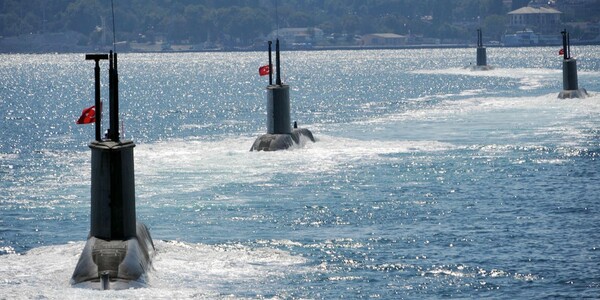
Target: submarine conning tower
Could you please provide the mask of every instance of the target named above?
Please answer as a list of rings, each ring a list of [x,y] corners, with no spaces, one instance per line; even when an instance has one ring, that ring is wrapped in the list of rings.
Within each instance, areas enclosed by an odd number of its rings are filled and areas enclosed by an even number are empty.
[[[252,146],[251,151],[270,151],[283,150],[295,145],[302,145],[304,140],[303,137],[315,143],[314,137],[311,131],[305,128],[297,128],[297,124],[295,121],[293,129],[290,121],[290,102],[289,85],[284,85],[281,80],[280,51],[278,38],[276,43],[276,81],[273,85],[273,74],[271,50],[272,41],[268,41],[269,63],[269,84],[266,89],[267,91],[267,133],[257,138]]]
[[[477,39],[478,37],[477,46],[477,55],[476,66],[472,67],[473,70],[490,70],[494,67],[487,65],[487,56],[486,49],[483,45],[482,29],[477,29]]]
[[[570,41],[569,34],[566,29],[561,32],[562,36],[563,44],[562,52],[563,56],[563,64],[562,68],[563,72],[563,91],[559,92],[558,98],[562,99],[571,98],[584,98],[589,95],[586,90],[578,87],[578,82],[577,69],[576,58],[571,57],[570,48]]]
[[[118,89],[117,54],[111,51],[110,54],[86,54],[86,60],[95,60],[95,105],[96,109],[95,130],[95,140],[88,144],[92,151],[91,160],[91,196],[90,231],[88,239],[70,281],[73,286],[97,289],[124,289],[134,287],[144,287],[147,272],[151,269],[151,260],[154,253],[154,246],[148,229],[144,224],[137,222],[135,207],[134,160],[133,150],[135,145],[132,141],[120,139],[118,127],[118,108],[119,104]],[[100,136],[102,108],[100,98],[100,60],[109,60],[109,82],[110,128],[107,135],[104,139]]]

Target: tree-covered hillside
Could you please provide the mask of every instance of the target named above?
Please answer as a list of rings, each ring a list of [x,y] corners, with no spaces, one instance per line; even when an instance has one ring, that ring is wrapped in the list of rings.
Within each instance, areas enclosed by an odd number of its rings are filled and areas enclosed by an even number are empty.
[[[431,37],[460,37],[466,34],[464,28],[455,24],[475,23],[487,28],[486,32],[491,35],[498,35],[502,33],[505,15],[510,7],[503,7],[503,0],[281,0],[278,4],[279,27],[319,27],[327,34],[335,33],[352,35],[379,32],[422,34]],[[132,41],[150,41],[160,36],[171,42],[187,41],[194,43],[227,39],[240,44],[249,44],[254,40],[269,33],[277,26],[274,0],[114,0],[117,33],[118,39]],[[22,34],[56,32],[72,30],[87,36],[89,45],[101,42],[103,28],[112,33],[111,1],[105,0],[0,0],[0,36],[8,37]]]

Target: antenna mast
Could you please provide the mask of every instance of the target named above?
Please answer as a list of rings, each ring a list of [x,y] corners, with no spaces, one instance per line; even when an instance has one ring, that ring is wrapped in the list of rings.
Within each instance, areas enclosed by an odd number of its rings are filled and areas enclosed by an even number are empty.
[[[116,31],[115,24],[114,7],[114,2],[115,1],[111,0],[111,8],[112,14],[113,32],[113,52],[117,53],[116,52]]]
[[[280,29],[279,25],[278,8],[278,2],[279,1],[275,0],[276,19],[276,24],[277,28],[276,32],[276,36],[277,40],[279,36],[279,29]]]

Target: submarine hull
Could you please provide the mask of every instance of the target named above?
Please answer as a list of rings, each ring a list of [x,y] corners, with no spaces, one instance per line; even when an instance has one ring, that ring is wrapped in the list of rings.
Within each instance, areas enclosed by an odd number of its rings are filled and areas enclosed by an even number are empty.
[[[92,236],[87,241],[71,279],[70,283],[75,287],[89,288],[102,290],[109,289],[126,289],[130,288],[147,287],[146,278],[145,274],[151,269],[151,260],[154,254],[154,246],[149,231],[145,225],[141,223],[137,223],[137,235],[126,240],[106,240]]]
[[[493,70],[494,68],[493,66],[487,65],[478,65],[476,66],[471,66],[471,70],[474,71],[484,71]]]
[[[309,129],[303,128],[297,128],[293,129],[291,134],[293,139],[296,144],[303,145],[304,143],[304,137],[312,142],[316,141],[312,133]]]
[[[585,98],[589,95],[585,89],[583,88],[579,88],[581,89],[573,90],[564,90],[559,93],[558,98],[563,99],[581,98]]]
[[[310,140],[311,142],[315,142],[315,139],[311,131],[305,128],[294,128],[291,133],[287,134],[274,134],[268,133],[261,136],[256,139],[250,151],[271,151],[284,150],[296,145],[300,146],[304,145],[305,141]]]

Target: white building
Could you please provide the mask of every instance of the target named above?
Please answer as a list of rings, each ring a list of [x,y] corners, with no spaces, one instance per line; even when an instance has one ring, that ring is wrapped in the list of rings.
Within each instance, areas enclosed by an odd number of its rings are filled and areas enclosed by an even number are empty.
[[[400,35],[392,33],[375,33],[362,36],[362,44],[365,46],[397,46],[406,45],[408,40],[408,36]]]
[[[561,24],[561,20],[560,19],[562,12],[550,7],[542,7],[526,6],[510,12],[508,14],[510,18],[509,26],[514,29],[518,29],[522,30],[528,28],[538,32],[546,33],[547,32],[554,32],[558,30]]]

